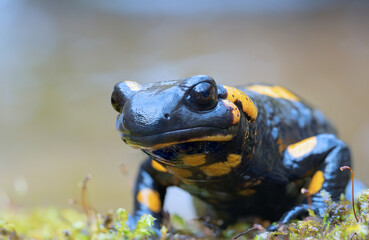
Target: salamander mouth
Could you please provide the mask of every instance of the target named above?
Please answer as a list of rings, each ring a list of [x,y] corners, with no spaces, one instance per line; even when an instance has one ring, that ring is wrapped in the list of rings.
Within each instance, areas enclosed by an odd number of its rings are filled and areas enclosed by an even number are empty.
[[[237,130],[235,125],[226,129],[213,127],[197,127],[186,129],[175,130],[151,135],[143,135],[138,136],[127,134],[121,134],[121,138],[125,142],[133,147],[145,149],[149,149],[153,150],[167,147],[182,143],[204,141],[231,141],[236,134]]]

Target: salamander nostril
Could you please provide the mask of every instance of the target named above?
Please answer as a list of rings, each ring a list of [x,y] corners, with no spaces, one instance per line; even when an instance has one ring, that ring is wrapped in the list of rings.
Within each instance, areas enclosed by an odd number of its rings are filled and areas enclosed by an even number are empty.
[[[164,116],[166,119],[170,119],[170,114],[166,113],[165,112]]]

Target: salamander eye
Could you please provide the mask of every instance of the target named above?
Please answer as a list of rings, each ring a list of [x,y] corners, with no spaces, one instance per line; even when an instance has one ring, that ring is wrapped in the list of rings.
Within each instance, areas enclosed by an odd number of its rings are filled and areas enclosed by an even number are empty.
[[[213,84],[206,82],[201,82],[194,86],[187,96],[187,101],[190,103],[196,104],[196,106],[202,110],[209,110],[215,107],[215,106],[217,102],[217,92],[216,88]]]

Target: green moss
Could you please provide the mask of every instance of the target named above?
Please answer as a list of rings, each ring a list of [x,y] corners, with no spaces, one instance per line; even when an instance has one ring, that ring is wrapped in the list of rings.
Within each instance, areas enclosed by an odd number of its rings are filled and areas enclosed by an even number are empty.
[[[359,197],[357,204],[359,223],[355,219],[351,209],[349,209],[350,203],[344,200],[339,203],[332,202],[329,196],[324,191],[323,194],[327,207],[323,218],[317,217],[314,212],[310,212],[310,216],[302,221],[297,221],[281,227],[275,232],[269,232],[259,225],[255,225],[251,228],[254,223],[244,223],[240,222],[222,231],[215,224],[201,220],[186,222],[177,215],[170,216],[170,221],[166,219],[166,225],[161,230],[161,239],[179,239],[188,237],[206,239],[212,239],[216,237],[223,239],[231,239],[243,232],[248,232],[244,235],[240,235],[238,239],[365,239],[369,238],[368,228],[369,212],[369,189]],[[75,239],[79,240],[90,239],[148,239],[153,232],[152,227],[155,220],[151,215],[143,215],[138,222],[135,229],[130,229],[126,223],[129,214],[123,209],[118,209],[115,214],[111,213],[104,215],[92,212],[88,217],[84,214],[72,209],[39,208],[31,211],[25,211],[17,209],[6,209],[0,212],[0,239]]]
[[[147,215],[142,216],[138,222],[136,228],[132,230],[125,224],[128,218],[127,212],[123,209],[118,209],[115,217],[110,214],[103,217],[99,214],[95,214],[87,218],[86,215],[72,209],[64,209],[60,210],[53,208],[35,209],[29,212],[14,210],[4,210],[0,215],[0,239],[16,239],[20,238],[31,239],[75,239],[79,240],[90,239],[141,239],[150,235],[149,231],[152,227],[153,223],[155,219],[151,216]]]

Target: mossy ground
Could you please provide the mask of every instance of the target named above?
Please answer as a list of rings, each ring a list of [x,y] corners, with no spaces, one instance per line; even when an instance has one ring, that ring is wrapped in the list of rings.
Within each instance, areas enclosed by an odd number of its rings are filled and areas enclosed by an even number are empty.
[[[200,219],[185,223],[178,215],[166,216],[165,225],[161,230],[161,239],[232,239],[240,235],[237,239],[369,239],[368,225],[369,215],[369,189],[362,193],[356,203],[358,222],[349,207],[351,203],[343,200],[339,203],[332,202],[325,192],[327,207],[323,218],[317,217],[313,212],[302,221],[298,221],[279,227],[278,231],[268,232],[262,225],[251,223],[238,223],[222,231],[213,223],[205,219]],[[130,229],[125,223],[128,218],[127,212],[122,209],[102,215],[91,210],[86,213],[77,209],[71,209],[40,208],[29,211],[18,209],[5,209],[0,212],[0,239],[150,239],[153,232],[151,228],[154,218],[148,215],[142,217],[135,229]],[[239,233],[248,232],[243,235]]]

